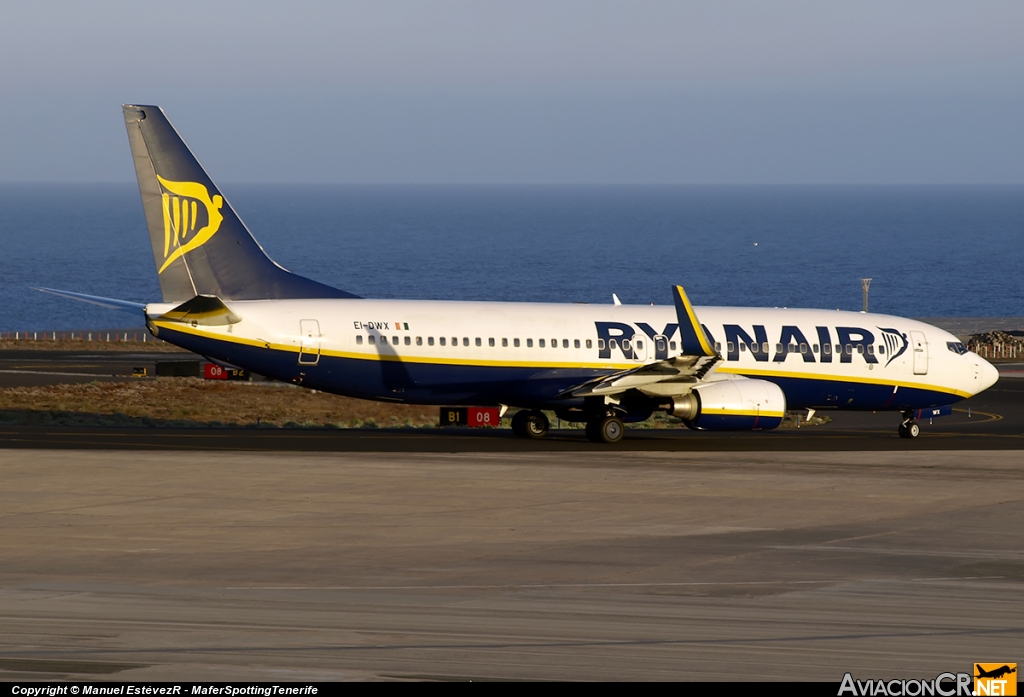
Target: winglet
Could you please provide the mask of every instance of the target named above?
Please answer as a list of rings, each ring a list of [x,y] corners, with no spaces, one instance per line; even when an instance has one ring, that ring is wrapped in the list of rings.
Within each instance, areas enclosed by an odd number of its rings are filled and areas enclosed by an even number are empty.
[[[674,297],[682,343],[682,353],[686,355],[709,356],[717,356],[718,354],[710,343],[694,311],[682,286],[673,287]]]

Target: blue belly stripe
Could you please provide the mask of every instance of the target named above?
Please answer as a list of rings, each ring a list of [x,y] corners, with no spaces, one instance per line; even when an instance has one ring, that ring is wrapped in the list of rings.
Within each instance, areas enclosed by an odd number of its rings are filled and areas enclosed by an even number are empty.
[[[553,409],[582,406],[583,399],[558,399],[559,394],[588,380],[615,372],[589,368],[568,368],[475,366],[367,360],[321,355],[317,365],[300,365],[297,352],[269,349],[180,332],[163,327],[159,337],[198,354],[248,369],[257,374],[327,392],[365,399],[415,404],[485,406],[505,404],[510,406]],[[893,394],[893,386],[817,379],[751,375],[751,379],[763,379],[776,383],[785,392],[788,409],[833,408],[852,410],[902,410],[938,407],[958,402],[961,397],[943,392],[902,386]],[[768,429],[766,416],[755,427]],[[736,420],[753,417],[716,417]]]

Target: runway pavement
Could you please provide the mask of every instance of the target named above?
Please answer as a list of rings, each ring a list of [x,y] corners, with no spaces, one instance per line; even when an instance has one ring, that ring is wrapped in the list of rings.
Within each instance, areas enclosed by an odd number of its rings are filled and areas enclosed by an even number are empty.
[[[48,350],[0,350],[0,387],[16,387],[85,382],[131,380],[135,368],[144,368],[149,376],[155,375],[157,362],[164,363],[202,360],[197,355],[181,351],[160,351],[140,350],[82,351]]]
[[[1024,464],[1017,451],[750,453],[565,452],[555,453],[267,453],[10,450],[0,450],[0,680],[59,677],[161,680],[501,679],[840,680],[846,670],[859,678],[933,678],[941,671],[968,671],[974,661],[1017,661],[1024,653]]]

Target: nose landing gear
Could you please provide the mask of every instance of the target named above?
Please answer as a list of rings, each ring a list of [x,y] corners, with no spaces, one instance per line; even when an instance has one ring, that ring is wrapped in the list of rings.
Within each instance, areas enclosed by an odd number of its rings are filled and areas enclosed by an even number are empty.
[[[904,420],[900,425],[898,429],[899,436],[903,438],[913,439],[919,436],[921,431],[919,423],[913,419],[913,414],[904,412]]]

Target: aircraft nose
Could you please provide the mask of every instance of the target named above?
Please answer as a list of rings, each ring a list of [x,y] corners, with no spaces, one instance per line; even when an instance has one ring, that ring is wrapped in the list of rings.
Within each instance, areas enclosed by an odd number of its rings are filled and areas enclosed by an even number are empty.
[[[999,372],[991,363],[980,357],[975,358],[977,362],[977,390],[976,394],[986,390],[997,382],[999,378]]]

